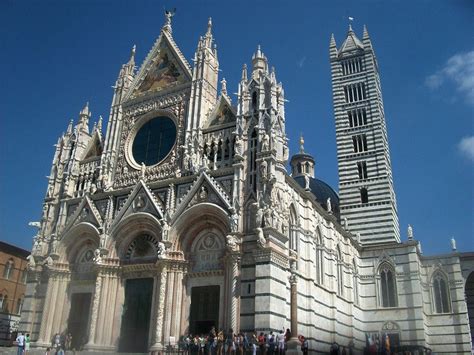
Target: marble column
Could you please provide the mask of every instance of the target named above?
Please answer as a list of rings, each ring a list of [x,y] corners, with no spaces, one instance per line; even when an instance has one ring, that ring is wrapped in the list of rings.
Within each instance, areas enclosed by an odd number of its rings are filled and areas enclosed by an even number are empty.
[[[70,276],[69,271],[61,270],[49,270],[49,278],[43,308],[39,337],[35,345],[41,347],[50,346],[53,333],[64,331],[66,329],[65,320],[68,316],[64,313],[68,311],[69,304],[66,293],[67,286],[69,282]]]
[[[298,336],[298,307],[297,300],[298,296],[297,289],[297,276],[295,272],[296,270],[296,260],[290,259],[291,270],[291,274],[289,278],[290,288],[290,317],[291,337],[287,344],[288,348],[286,352],[287,355],[291,355],[302,354],[300,343]]]
[[[157,286],[157,291],[156,295],[157,299],[156,312],[156,316],[154,340],[154,344],[151,346],[150,351],[162,350],[164,348],[163,339],[164,308],[166,299],[165,300],[167,285],[168,267],[165,263],[161,268],[161,272],[159,276],[159,282]]]
[[[236,253],[230,253],[227,257],[227,270],[226,274],[227,292],[227,306],[226,308],[228,312],[227,317],[227,328],[233,328],[234,332],[238,332],[240,327],[239,306],[239,288],[238,290],[239,273],[240,255]]]
[[[97,274],[94,293],[93,297],[91,314],[89,330],[88,337],[88,342],[85,347],[86,350],[92,347],[96,342],[96,333],[98,318],[99,308],[102,289],[103,276],[100,270]]]

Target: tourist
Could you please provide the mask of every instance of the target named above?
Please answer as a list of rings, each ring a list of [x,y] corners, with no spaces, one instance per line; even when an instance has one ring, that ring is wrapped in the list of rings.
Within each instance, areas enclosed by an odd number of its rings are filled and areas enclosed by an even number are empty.
[[[257,349],[258,340],[256,332],[255,331],[252,335],[250,342],[250,346],[252,351],[252,355],[256,355]]]
[[[259,349],[260,351],[260,355],[265,355],[266,351],[266,338],[263,332],[262,331],[258,337],[257,337]]]
[[[231,328],[230,327],[228,331],[225,335],[224,353],[226,354],[226,355],[231,353],[233,350],[234,345],[233,338],[233,329]]]
[[[273,332],[270,332],[270,337],[268,343],[268,354],[270,355],[274,355],[276,346],[275,336],[274,336]]]
[[[55,355],[65,355],[65,352],[62,346],[59,346],[58,350],[57,350]]]
[[[284,329],[282,329],[278,335],[277,333],[277,339],[278,353],[279,355],[283,355],[285,351],[285,338]]]
[[[224,355],[222,354],[224,342],[224,334],[222,330],[220,330],[217,335],[217,355]]]
[[[47,348],[45,352],[45,355],[52,355],[50,353],[51,349],[52,348],[48,347]]]
[[[338,343],[334,341],[332,345],[331,344],[330,353],[332,355],[338,355],[339,353],[339,347]]]
[[[17,347],[17,355],[22,355],[25,347],[25,336],[20,332],[16,339]]]
[[[28,332],[25,337],[24,344],[24,354],[27,355],[30,349],[30,335]]]
[[[304,355],[308,355],[308,351],[309,347],[308,340],[303,336],[302,336],[299,338],[301,343],[301,350],[303,354]]]

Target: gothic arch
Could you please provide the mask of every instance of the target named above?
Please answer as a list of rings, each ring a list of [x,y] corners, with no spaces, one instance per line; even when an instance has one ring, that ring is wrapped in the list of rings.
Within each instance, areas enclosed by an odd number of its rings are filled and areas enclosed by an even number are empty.
[[[181,251],[185,253],[190,251],[197,238],[205,231],[211,232],[220,237],[224,237],[230,231],[229,216],[227,212],[220,206],[210,203],[199,203],[186,210],[182,215],[178,217],[172,226],[170,240],[173,244],[172,249],[176,251]]]
[[[394,265],[387,260],[382,261],[377,269],[377,276],[380,302],[379,303],[381,307],[398,307],[398,300],[397,285],[395,269]]]
[[[430,286],[432,294],[432,306],[433,313],[449,313],[451,310],[451,301],[448,275],[440,268],[436,268],[432,274],[430,280]]]
[[[61,262],[67,262],[71,264],[76,262],[79,253],[83,252],[84,248],[88,244],[96,248],[99,244],[100,234],[99,230],[92,223],[86,222],[81,222],[73,227],[64,234],[58,244],[57,253]]]
[[[157,240],[161,240],[162,228],[160,222],[156,217],[149,213],[139,212],[128,216],[118,223],[111,232],[110,236],[109,245],[106,246],[111,252],[110,257],[120,258],[124,258],[127,253],[129,247],[133,240],[140,235],[149,235]]]

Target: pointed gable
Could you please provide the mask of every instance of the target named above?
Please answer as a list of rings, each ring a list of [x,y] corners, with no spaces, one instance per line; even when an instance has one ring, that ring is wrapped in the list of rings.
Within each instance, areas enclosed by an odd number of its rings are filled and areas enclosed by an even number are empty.
[[[233,108],[229,99],[226,95],[221,95],[219,98],[216,106],[209,115],[206,123],[204,129],[218,128],[222,128],[222,126],[226,126],[230,125],[235,124],[236,120],[236,112],[234,108]]]
[[[358,39],[351,27],[349,27],[349,30],[347,36],[340,49],[339,50],[339,55],[341,55],[344,53],[350,53],[355,52],[353,51],[363,50],[363,46],[362,42]]]
[[[131,214],[140,212],[149,213],[160,219],[164,216],[163,207],[160,201],[146,185],[141,179],[131,192],[124,204],[121,208],[117,215],[112,223],[112,228],[118,224],[122,220]]]
[[[205,203],[203,202],[213,203],[220,206],[226,210],[230,210],[232,208],[230,199],[222,186],[218,182],[203,171],[191,186],[186,195],[180,200],[172,219],[172,223],[187,209],[199,203]]]
[[[126,99],[131,98],[135,98],[153,92],[157,92],[189,82],[192,78],[191,67],[177,46],[170,34],[166,31],[162,31],[158,39],[146,58],[139,71],[127,95]]]
[[[101,156],[103,148],[103,144],[102,139],[100,135],[97,131],[95,131],[90,139],[86,148],[83,160],[99,157]]]
[[[68,231],[74,226],[78,224],[83,222],[90,223],[97,227],[101,227],[103,220],[98,210],[90,198],[86,195],[70,217],[67,219],[67,223],[63,233],[64,234]]]

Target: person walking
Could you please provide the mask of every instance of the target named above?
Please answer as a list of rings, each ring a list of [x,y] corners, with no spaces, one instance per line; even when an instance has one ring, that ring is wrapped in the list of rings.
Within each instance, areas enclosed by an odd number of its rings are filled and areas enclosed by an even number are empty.
[[[28,332],[25,337],[24,348],[24,354],[27,355],[28,355],[29,349],[30,351],[30,335]]]
[[[284,355],[285,351],[285,338],[284,329],[282,329],[279,334],[277,334],[278,353],[278,355]]]
[[[308,340],[303,336],[302,335],[300,339],[301,343],[301,350],[303,354],[304,355],[308,355],[308,351],[309,347]]]
[[[24,348],[25,342],[25,336],[20,332],[16,339],[17,347],[17,355],[23,355]]]

